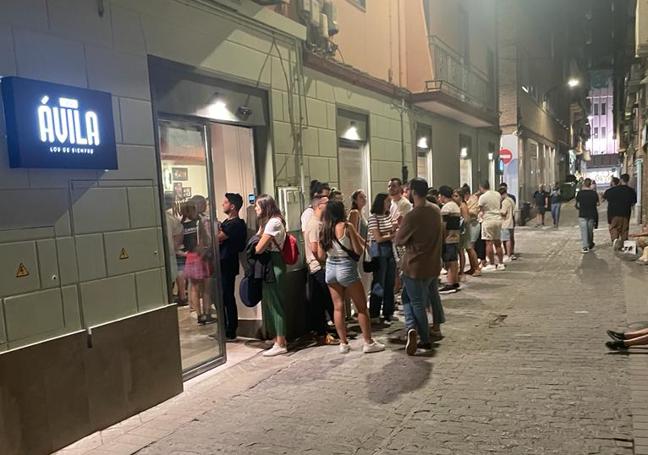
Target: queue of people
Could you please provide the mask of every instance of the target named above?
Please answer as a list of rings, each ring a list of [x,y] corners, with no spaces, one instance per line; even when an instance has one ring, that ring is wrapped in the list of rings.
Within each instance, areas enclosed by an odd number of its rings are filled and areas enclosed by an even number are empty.
[[[362,351],[368,353],[383,351],[386,347],[373,338],[372,328],[379,324],[386,326],[397,320],[396,311],[400,302],[407,330],[406,352],[411,355],[430,349],[432,341],[443,339],[441,328],[445,318],[440,295],[460,292],[462,278],[468,275],[479,276],[484,272],[506,270],[505,263],[515,259],[513,248],[513,215],[515,204],[504,185],[494,192],[485,180],[474,195],[467,186],[455,190],[448,186],[432,189],[419,177],[405,184],[398,178],[391,178],[386,192],[377,194],[370,205],[365,190],[357,189],[351,196],[351,207],[345,207],[343,194],[318,181],[311,182],[308,206],[300,217],[304,242],[305,262],[308,269],[306,326],[319,345],[336,345],[342,354],[351,351],[346,324],[351,316],[356,318],[363,338]],[[199,325],[211,324],[218,319],[212,304],[211,278],[214,272],[213,241],[218,241],[226,340],[236,340],[238,319],[235,281],[240,267],[239,254],[245,250],[260,285],[252,300],[261,301],[267,330],[273,337],[273,346],[262,353],[269,358],[289,352],[286,336],[286,247],[291,239],[285,220],[273,197],[261,194],[254,202],[258,231],[248,240],[247,225],[239,216],[244,200],[239,194],[227,193],[222,202],[223,221],[209,219],[206,198],[197,196],[177,205],[170,194],[166,199],[168,244],[173,247],[172,278],[179,306],[189,306]]]

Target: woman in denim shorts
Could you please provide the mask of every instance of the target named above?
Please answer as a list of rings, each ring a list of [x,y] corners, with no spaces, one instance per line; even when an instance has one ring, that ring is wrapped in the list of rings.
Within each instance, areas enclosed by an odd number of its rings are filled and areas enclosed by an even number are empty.
[[[383,351],[386,347],[372,339],[370,322],[367,307],[364,288],[359,276],[357,263],[360,258],[364,248],[364,242],[353,225],[346,220],[346,215],[343,203],[336,201],[329,201],[324,216],[318,252],[319,260],[326,260],[326,280],[334,305],[334,321],[340,341],[340,353],[348,353],[350,349],[348,342],[345,322],[344,305],[345,298],[351,298],[358,311],[358,319],[364,340],[363,353]]]

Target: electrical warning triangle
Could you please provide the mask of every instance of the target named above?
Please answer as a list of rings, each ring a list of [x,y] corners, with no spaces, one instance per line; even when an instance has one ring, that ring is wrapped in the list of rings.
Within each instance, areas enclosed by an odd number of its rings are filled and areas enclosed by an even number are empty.
[[[122,248],[120,254],[119,259],[121,260],[128,259],[129,257],[128,253],[125,248]]]
[[[30,273],[26,267],[23,263],[20,263],[17,269],[16,273],[16,277],[19,278],[26,277],[30,275]]]

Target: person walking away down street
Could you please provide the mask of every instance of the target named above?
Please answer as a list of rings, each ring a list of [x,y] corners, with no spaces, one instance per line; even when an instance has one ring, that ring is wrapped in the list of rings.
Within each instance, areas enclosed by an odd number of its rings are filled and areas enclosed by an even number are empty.
[[[217,238],[219,243],[221,280],[225,321],[225,335],[227,340],[232,341],[237,338],[238,318],[237,305],[235,295],[235,281],[240,269],[239,254],[245,249],[247,237],[247,227],[244,221],[238,216],[243,204],[243,197],[237,193],[226,193],[222,205],[222,209],[227,218],[221,223]]]
[[[560,185],[559,183],[555,183],[549,196],[551,208],[551,213],[553,224],[553,226],[556,230],[559,226],[559,224],[561,209],[561,203],[562,201]]]
[[[442,203],[441,213],[443,222],[444,238],[442,249],[442,257],[445,267],[448,272],[447,277],[447,282],[439,291],[440,294],[449,294],[458,292],[460,288],[458,280],[459,267],[458,254],[460,236],[461,214],[460,208],[452,198],[453,192],[452,188],[444,185],[439,188],[439,196]]]
[[[314,212],[304,230],[305,246],[305,256],[309,271],[308,285],[309,293],[307,313],[307,327],[316,337],[319,345],[329,345],[338,344],[337,340],[327,333],[327,322],[326,313],[329,308],[333,308],[333,302],[326,281],[325,270],[326,256],[319,260],[317,256],[322,226],[322,219],[328,203],[328,198],[316,196],[312,203]],[[333,318],[335,313],[331,310]]]
[[[413,210],[404,217],[401,227],[396,235],[395,243],[405,247],[405,254],[403,258],[403,308],[407,333],[406,351],[408,355],[415,355],[419,349],[426,350],[431,349],[430,333],[427,316],[426,308],[431,301],[440,306],[440,301],[437,290],[437,282],[441,267],[441,254],[443,242],[443,227],[441,213],[438,207],[426,200],[428,188],[427,182],[420,178],[415,178],[410,183],[410,190],[414,205]],[[441,324],[442,320],[435,319],[435,324]]]
[[[263,297],[264,313],[268,315],[268,329],[274,333],[274,343],[272,348],[263,352],[262,356],[271,357],[287,353],[286,329],[284,299],[285,301],[285,283],[286,265],[283,260],[281,252],[287,236],[286,232],[285,221],[275,201],[271,196],[265,194],[258,197],[255,204],[255,210],[258,217],[260,226],[257,234],[260,238],[255,249],[256,254],[269,253],[274,279],[264,279],[262,293]]]
[[[591,187],[591,179],[587,178],[583,182],[581,190],[576,197],[576,207],[578,211],[580,231],[581,235],[582,253],[588,253],[595,245],[593,239],[595,216],[598,209],[599,200],[598,195]]]
[[[632,207],[637,203],[637,195],[635,190],[628,185],[630,177],[627,173],[620,176],[620,182],[618,186],[609,188],[602,197],[608,202],[608,216],[610,219],[609,230],[612,243],[615,250],[620,250],[623,246],[624,241],[628,239],[629,224],[632,211]]]
[[[485,272],[506,270],[503,261],[503,252],[501,244],[501,231],[502,227],[501,204],[501,195],[497,192],[490,189],[490,183],[486,180],[480,184],[480,193],[479,204],[482,215],[482,225],[481,234],[484,241],[485,241],[486,255],[489,261],[488,265],[482,269]],[[495,255],[499,262],[495,264]]]
[[[392,241],[395,231],[395,226],[390,213],[390,199],[387,193],[378,193],[375,198],[371,208],[371,213],[368,222],[371,255],[377,266],[373,273],[370,300],[370,312],[372,323],[380,322],[381,307],[384,320],[389,324],[392,319],[394,311],[394,289],[396,270]]]
[[[358,312],[358,320],[364,340],[363,353],[370,353],[383,351],[385,346],[372,339],[371,326],[366,301],[366,295],[358,273],[358,262],[365,246],[364,241],[352,225],[346,219],[344,204],[338,201],[328,201],[326,208],[318,248],[318,259],[326,262],[325,279],[334,303],[334,317],[335,325],[340,341],[339,349],[341,353],[348,353],[351,349],[348,342],[345,322],[344,305],[345,298],[350,298],[355,305]]]
[[[610,188],[618,186],[620,183],[620,179],[616,177],[612,177],[610,183],[608,190],[606,190],[602,196],[602,200],[606,200],[606,194],[607,192]],[[608,225],[612,225],[612,217],[610,211],[610,205],[608,202],[607,207],[607,219]]]
[[[537,212],[536,219],[536,227],[545,226],[545,216],[546,208],[548,204],[548,195],[545,190],[544,185],[541,185],[537,191],[533,195],[534,204]]]
[[[511,262],[514,256],[513,243],[512,241],[514,228],[514,219],[515,203],[511,197],[507,194],[507,187],[503,186],[500,186],[499,191],[501,198],[501,212],[502,220],[501,239],[504,250],[503,262],[507,263]]]

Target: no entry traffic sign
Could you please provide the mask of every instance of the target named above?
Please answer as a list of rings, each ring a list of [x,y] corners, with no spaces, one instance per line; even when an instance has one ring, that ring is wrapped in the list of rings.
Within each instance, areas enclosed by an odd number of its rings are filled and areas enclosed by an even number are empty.
[[[513,154],[510,150],[506,148],[502,148],[499,152],[499,157],[503,164],[507,165],[511,162],[513,158]]]

